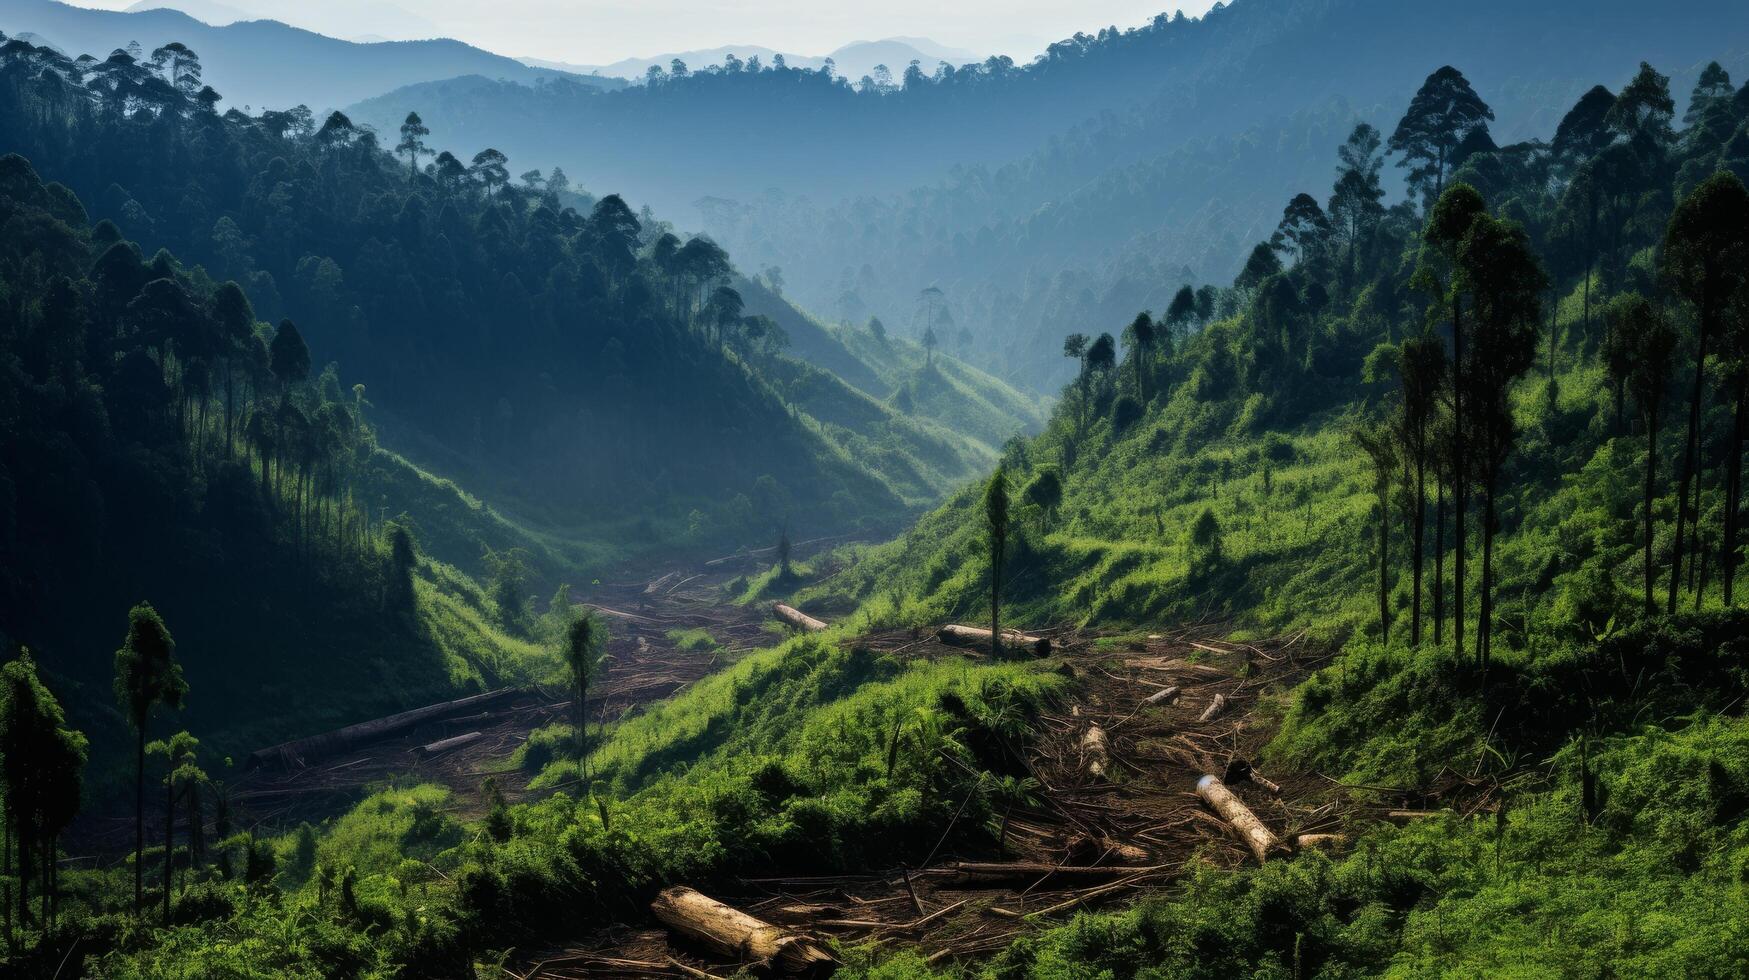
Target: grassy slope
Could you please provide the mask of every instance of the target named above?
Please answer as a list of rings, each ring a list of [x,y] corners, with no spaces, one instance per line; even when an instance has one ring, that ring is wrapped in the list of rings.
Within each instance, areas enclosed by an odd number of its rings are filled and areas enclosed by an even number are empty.
[[[888,404],[901,388],[909,388],[912,406],[905,414],[920,422],[933,422],[995,451],[1016,434],[1032,434],[1042,427],[1046,417],[1046,402],[995,377],[948,356],[936,354],[934,372],[925,372],[926,354],[916,343],[890,336],[882,342],[864,329],[823,324],[756,282],[744,279],[740,284],[750,314],[770,315],[789,336],[791,356],[836,375],[844,384]]]
[[[1246,401],[1195,398],[1188,382],[1164,406],[1121,435],[1101,419],[1082,442],[1054,525],[1033,507],[1012,553],[1010,614],[1018,624],[1061,621],[1149,627],[1217,615],[1242,633],[1308,628],[1350,651],[1287,702],[1286,729],[1270,751],[1274,765],[1342,774],[1367,785],[1428,785],[1449,763],[1486,777],[1510,775],[1504,821],[1441,821],[1404,830],[1371,827],[1348,859],[1308,855],[1251,875],[1194,874],[1183,899],[1150,902],[1129,912],[1088,916],[1016,946],[990,969],[1001,977],[1133,976],[1147,968],[1168,976],[1299,975],[1592,972],[1604,965],[1638,975],[1739,973],[1749,961],[1749,938],[1733,926],[1749,909],[1749,726],[1737,706],[1749,687],[1739,647],[1749,622],[1633,627],[1597,650],[1594,637],[1621,632],[1636,616],[1638,482],[1645,440],[1611,432],[1612,405],[1594,351],[1567,349],[1551,406],[1546,379],[1530,377],[1516,391],[1520,446],[1509,468],[1497,562],[1503,655],[1493,687],[1483,696],[1442,651],[1386,652],[1377,647],[1370,469],[1342,432],[1350,415],[1375,392],[1356,386],[1351,401],[1290,422],[1258,426]],[[854,552],[850,569],[799,596],[817,608],[856,609],[873,621],[923,622],[980,614],[988,578],[979,495],[968,488],[895,542]],[[1018,490],[1039,466],[1058,463],[1070,424],[1061,418],[1023,454],[1010,455]],[[1205,507],[1223,526],[1224,559],[1214,567],[1193,567],[1186,528]],[[915,959],[872,957],[852,975],[909,976],[927,973]],[[1683,645],[1712,672],[1701,678],[1659,675]],[[1578,732],[1599,736],[1587,751],[1598,803],[1584,811]],[[1408,575],[1394,580],[1390,597],[1399,638],[1407,628]],[[1571,297],[1559,310],[1568,344],[1586,345]],[[1673,487],[1656,504],[1662,521],[1674,511]],[[1643,679],[1624,687],[1624,669]]]

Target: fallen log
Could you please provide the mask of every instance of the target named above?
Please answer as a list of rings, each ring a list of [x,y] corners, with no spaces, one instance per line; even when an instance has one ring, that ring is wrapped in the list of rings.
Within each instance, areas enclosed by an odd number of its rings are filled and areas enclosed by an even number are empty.
[[[1338,833],[1309,833],[1298,835],[1294,840],[1295,850],[1324,849],[1337,850],[1344,846],[1347,841],[1346,835]]]
[[[942,626],[937,634],[941,642],[951,645],[962,646],[990,645],[993,635],[990,629],[954,624]],[[1047,655],[1051,649],[1051,641],[1047,638],[1033,636],[1012,630],[1003,630],[1002,642],[1005,649],[1029,651],[1038,656]]]
[[[1217,693],[1199,717],[1198,722],[1208,722],[1220,714],[1227,705],[1227,696]]]
[[[653,915],[671,930],[722,955],[784,974],[820,978],[830,976],[839,964],[824,946],[809,936],[768,923],[708,897],[689,887],[675,886],[663,890],[651,905]]]
[[[1196,788],[1198,796],[1221,816],[1242,838],[1260,863],[1264,863],[1270,851],[1277,846],[1278,840],[1256,815],[1214,775],[1206,774],[1198,780]]]
[[[258,750],[250,755],[245,768],[252,769],[263,767],[300,768],[314,760],[343,753],[362,745],[408,731],[424,723],[446,718],[471,710],[476,710],[525,694],[521,688],[507,688],[419,708]]]
[[[1152,706],[1171,700],[1175,700],[1180,690],[1178,686],[1168,686],[1155,692],[1144,699],[1143,704]]]
[[[1415,810],[1402,809],[1389,811],[1385,818],[1393,822],[1404,823],[1446,815],[1450,815],[1453,811],[1448,809],[1428,810]]]
[[[467,733],[443,739],[415,748],[415,753],[423,758],[449,751],[467,745],[484,737],[480,731],[473,731]]]
[[[775,617],[791,626],[807,632],[820,632],[828,629],[828,623],[808,615],[793,607],[783,603],[774,603],[772,610]]]
[[[1096,778],[1104,778],[1108,772],[1110,763],[1109,740],[1104,729],[1097,724],[1090,724],[1081,741],[1081,751],[1085,766],[1089,774]]]

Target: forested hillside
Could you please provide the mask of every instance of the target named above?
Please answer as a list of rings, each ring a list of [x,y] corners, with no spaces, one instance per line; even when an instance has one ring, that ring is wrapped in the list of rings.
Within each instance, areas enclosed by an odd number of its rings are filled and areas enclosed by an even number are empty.
[[[479,615],[486,599],[470,581],[420,558],[418,538],[472,544],[475,563],[482,543],[510,552],[526,537],[471,513],[453,489],[434,485],[380,447],[364,416],[363,393],[335,365],[319,366],[294,322],[263,323],[245,292],[161,251],[149,260],[107,220],[91,228],[80,200],[61,183],[44,183],[23,157],[0,157],[0,227],[7,228],[0,265],[6,399],[0,403],[0,505],[0,637],[32,648],[43,675],[68,700],[70,720],[94,739],[95,791],[100,799],[114,790],[126,722],[109,697],[112,652],[128,631],[128,609],[146,596],[171,628],[194,696],[182,718],[222,753],[241,753],[268,742],[539,671],[539,653],[509,618]],[[460,527],[409,520],[407,510],[434,517],[448,507],[464,512]]]
[[[784,333],[744,313],[728,256],[706,238],[680,241],[647,212],[637,216],[617,197],[578,196],[560,170],[511,178],[505,156],[487,148],[465,165],[453,154],[427,149],[416,115],[407,125],[395,159],[376,137],[336,112],[320,123],[305,111],[218,114],[196,88],[198,56],[186,49],[162,48],[151,66],[119,53],[100,63],[73,62],[20,42],[6,48],[3,145],[74,188],[102,216],[150,248],[160,244],[247,288],[264,317],[297,319],[319,357],[350,365],[370,404],[393,422],[397,448],[491,502],[574,538],[613,539],[621,550],[681,543],[731,545],[769,540],[787,519],[800,527],[875,525],[896,518],[907,500],[927,503],[965,473],[966,447],[919,448],[909,427],[856,433],[901,456],[917,450],[942,457],[923,474],[901,458],[849,456],[771,386]],[[983,438],[993,446],[1026,424],[1018,417],[997,436],[988,422]]]
[[[71,58],[87,53],[101,59],[110,51],[137,45],[148,51],[175,40],[201,53],[208,71],[221,82],[228,107],[256,111],[306,105],[321,113],[397,87],[471,74],[530,82],[561,76],[588,87],[613,88],[624,84],[617,80],[535,68],[457,41],[442,39],[361,44],[262,18],[213,27],[166,5],[149,5],[137,11],[98,10],[47,0],[7,0],[0,4],[0,27],[15,33],[30,31]]]
[[[769,64],[690,65],[608,98],[566,82],[533,87],[478,78],[420,85],[359,104],[354,115],[385,129],[415,104],[444,138],[495,144],[544,166],[557,165],[689,224],[695,201],[706,229],[750,267],[781,266],[801,303],[825,316],[860,323],[872,314],[909,336],[920,336],[917,294],[932,285],[941,289],[984,366],[1009,379],[1044,387],[1061,381],[1040,343],[1063,322],[1112,319],[1126,309],[1163,304],[1177,285],[1227,282],[1244,261],[1246,244],[1273,226],[1274,200],[1330,179],[1312,149],[1340,139],[1357,120],[1385,130],[1428,65],[1454,63],[1490,95],[1495,143],[1549,135],[1563,110],[1594,84],[1622,85],[1640,59],[1660,64],[1684,91],[1710,58],[1742,75],[1746,51],[1708,48],[1706,37],[1743,37],[1749,17],[1740,4],[1682,0],[1648,17],[1639,3],[1469,3],[1459,17],[1439,3],[1372,0],[1240,0],[1194,20],[1162,15],[1144,27],[1078,35],[1058,42],[1033,64],[892,65],[888,84]],[[599,131],[626,137],[605,143],[585,136]]]

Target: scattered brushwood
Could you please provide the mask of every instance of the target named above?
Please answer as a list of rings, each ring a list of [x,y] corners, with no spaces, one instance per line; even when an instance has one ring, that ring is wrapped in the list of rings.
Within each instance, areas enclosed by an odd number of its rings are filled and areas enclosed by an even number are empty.
[[[1340,847],[1335,835],[1353,812],[1340,790],[1314,776],[1281,772],[1266,780],[1247,764],[1273,734],[1252,711],[1262,693],[1292,684],[1316,665],[1320,655],[1296,638],[1240,644],[1221,641],[1206,625],[1104,648],[1070,629],[1043,631],[1066,679],[1056,698],[1035,717],[1034,731],[1012,762],[1038,785],[1031,798],[1003,811],[1005,860],[943,848],[924,866],[827,875],[741,879],[713,897],[757,921],[797,935],[828,932],[848,943],[915,947],[928,963],[973,965],[1055,918],[1168,889],[1193,857],[1235,867],[1254,858],[1249,842],[1191,790],[1201,774],[1221,774],[1235,800],[1242,791],[1255,819],[1273,828],[1269,854],[1285,853],[1287,846]],[[853,639],[858,647],[897,656],[936,657],[964,655],[935,631],[895,628]],[[621,946],[611,955],[654,963],[685,951],[659,944]],[[1203,722],[1199,715],[1218,694],[1225,702],[1225,711]],[[1092,775],[1088,763],[1102,759],[1103,775]],[[991,820],[992,842],[1000,824]]]
[[[772,607],[773,615],[781,621],[797,629],[807,632],[821,632],[828,629],[828,623],[808,615],[793,607],[783,603],[774,603]]]
[[[968,647],[990,647],[993,635],[990,629],[956,624],[949,624],[941,627],[936,635],[942,642],[950,645]],[[1002,643],[1004,651],[1025,652],[1038,656],[1048,655],[1052,648],[1052,641],[1048,638],[1005,629],[1002,633]]]
[[[655,917],[673,931],[722,955],[757,968],[787,975],[817,978],[830,976],[839,964],[823,944],[807,935],[765,922],[685,886],[675,886],[662,890],[650,907]]]

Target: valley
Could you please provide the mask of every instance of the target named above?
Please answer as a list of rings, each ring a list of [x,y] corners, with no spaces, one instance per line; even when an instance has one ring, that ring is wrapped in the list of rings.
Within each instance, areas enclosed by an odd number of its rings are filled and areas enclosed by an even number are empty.
[[[1062,27],[1064,9],[850,7],[807,18],[769,6],[594,9],[567,20],[524,0],[490,10],[321,5],[289,12],[260,3],[118,10],[25,0],[0,4],[0,973],[8,977],[526,980],[597,976],[907,980],[1740,976],[1749,949],[1749,616],[1741,593],[1749,383],[1749,9],[1720,1],[1386,4],[1376,0],[1244,0],[1088,28],[1024,51],[1013,38]]]

